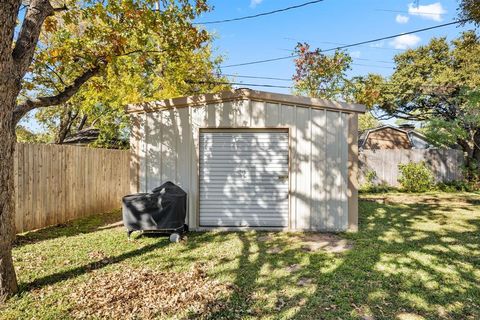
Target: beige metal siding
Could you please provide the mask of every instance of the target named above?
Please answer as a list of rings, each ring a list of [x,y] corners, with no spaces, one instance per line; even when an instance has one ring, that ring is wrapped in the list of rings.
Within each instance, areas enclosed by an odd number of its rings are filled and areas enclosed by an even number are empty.
[[[188,193],[188,223],[194,227],[198,226],[199,198],[198,190],[199,186],[198,174],[199,170],[199,128],[289,128],[290,140],[290,225],[291,229],[340,231],[348,229],[348,201],[347,197],[348,165],[348,113],[322,110],[317,108],[301,107],[256,101],[243,100],[236,102],[218,103],[201,107],[176,108],[144,114],[146,126],[138,126],[145,137],[139,145],[140,161],[140,189],[144,191],[153,188],[162,181],[170,180],[182,186]]]

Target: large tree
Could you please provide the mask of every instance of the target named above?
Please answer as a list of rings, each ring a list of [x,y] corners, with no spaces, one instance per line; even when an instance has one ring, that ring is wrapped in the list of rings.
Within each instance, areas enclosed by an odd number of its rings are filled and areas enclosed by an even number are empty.
[[[161,64],[148,64],[147,67],[135,57],[128,56],[122,57],[122,69],[115,66],[109,66],[102,75],[94,77],[71,99],[61,106],[43,109],[36,112],[34,116],[44,130],[44,134],[50,137],[49,142],[61,144],[67,139],[80,133],[84,130],[94,129],[99,131],[99,136],[93,144],[96,147],[125,147],[130,125],[129,117],[125,114],[124,109],[126,104],[143,102],[193,94],[200,92],[214,92],[226,89],[227,85],[216,85],[216,83],[228,81],[219,77],[219,65],[221,57],[213,58],[210,46],[205,46],[196,50],[183,53],[177,61],[166,61]],[[58,81],[56,74],[50,76],[52,82]],[[191,82],[204,82],[199,85]]]
[[[406,120],[423,122],[426,126],[425,131],[434,140],[444,143],[456,143],[461,147],[467,156],[467,167],[474,176],[480,162],[480,106],[477,99],[480,88],[480,39],[474,31],[464,32],[459,38],[450,43],[444,38],[436,38],[431,40],[429,44],[405,51],[395,57],[396,68],[391,77],[384,83],[378,85],[378,106],[385,112],[387,117],[395,117]]]
[[[18,290],[11,252],[14,235],[14,189],[13,162],[16,124],[31,110],[64,104],[82,88],[91,78],[102,75],[112,66],[122,70],[122,57],[131,56],[142,60],[145,66],[170,61],[179,61],[183,52],[189,52],[201,47],[209,37],[207,33],[193,26],[191,22],[196,16],[209,9],[203,0],[111,0],[107,1],[97,0],[0,0],[0,302]],[[48,81],[53,77],[44,76],[45,82],[38,81],[42,73],[51,75],[59,74],[57,81]],[[36,86],[32,86],[33,77],[35,81]]]

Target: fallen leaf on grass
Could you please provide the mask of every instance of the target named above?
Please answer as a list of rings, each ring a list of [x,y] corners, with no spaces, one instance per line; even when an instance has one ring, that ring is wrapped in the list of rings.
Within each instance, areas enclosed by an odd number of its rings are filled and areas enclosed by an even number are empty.
[[[161,272],[144,268],[136,269],[128,268],[110,273],[100,272],[92,272],[90,279],[73,293],[71,297],[75,304],[71,314],[76,318],[100,318],[123,319],[139,318],[148,319],[161,315],[178,314],[182,312],[191,312],[197,314],[203,314],[216,311],[226,307],[220,298],[232,291],[232,287],[207,278],[206,272],[200,267],[196,266],[188,272],[179,273],[171,272]]]
[[[105,257],[105,253],[101,251],[97,250],[88,253],[88,257],[93,260],[97,260],[104,259]]]

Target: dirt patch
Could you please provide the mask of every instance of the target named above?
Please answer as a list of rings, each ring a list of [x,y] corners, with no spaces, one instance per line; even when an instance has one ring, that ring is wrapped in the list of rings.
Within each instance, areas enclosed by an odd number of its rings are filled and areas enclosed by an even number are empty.
[[[334,253],[343,252],[348,250],[352,248],[352,245],[348,243],[347,239],[343,239],[338,236],[333,234],[323,233],[312,233],[301,237],[300,240],[302,243],[302,250],[309,252],[313,252],[321,250]]]
[[[258,241],[261,242],[267,242],[272,240],[272,239],[271,235],[265,235],[258,237]]]
[[[74,292],[71,297],[76,303],[72,311],[73,316],[80,319],[91,318],[136,319],[148,319],[160,316],[185,314],[186,311],[196,315],[205,314],[217,311],[225,307],[225,303],[222,298],[230,294],[233,288],[208,278],[203,267],[196,266],[188,272],[179,273],[169,272],[160,272],[146,268],[137,269],[127,268],[121,271],[117,271],[112,273],[94,272],[88,281]]]
[[[302,266],[299,264],[293,264],[286,267],[286,270],[291,273],[292,272],[296,272],[302,269]]]
[[[266,252],[269,254],[277,254],[283,251],[282,250],[280,247],[273,247],[269,249]]]
[[[300,286],[307,286],[313,283],[313,279],[304,277],[300,278],[297,282],[297,285]]]

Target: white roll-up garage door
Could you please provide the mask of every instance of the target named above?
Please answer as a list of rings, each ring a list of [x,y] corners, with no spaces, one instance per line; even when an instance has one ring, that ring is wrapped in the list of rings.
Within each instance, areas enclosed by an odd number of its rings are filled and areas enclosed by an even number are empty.
[[[200,226],[247,227],[288,227],[288,131],[231,131],[200,131]]]

